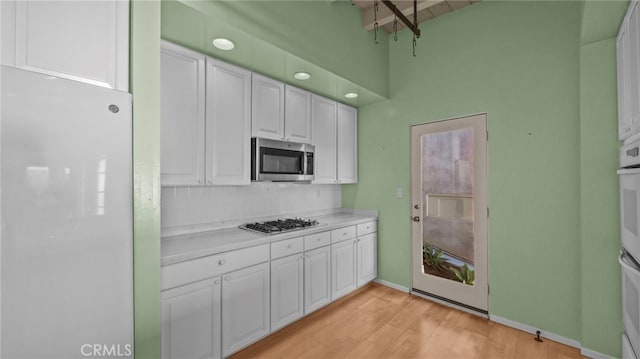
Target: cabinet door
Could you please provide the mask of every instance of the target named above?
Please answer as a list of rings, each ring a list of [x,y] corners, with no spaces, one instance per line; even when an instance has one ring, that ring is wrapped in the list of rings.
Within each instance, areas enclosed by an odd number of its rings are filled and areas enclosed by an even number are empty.
[[[305,253],[304,270],[304,292],[305,314],[312,312],[328,304],[331,300],[330,271],[331,259],[331,253],[330,246],[325,246]]]
[[[311,93],[288,85],[286,85],[285,92],[285,140],[288,141],[303,143],[311,143]]]
[[[618,100],[618,137],[620,141],[622,141],[629,137],[631,128],[630,127],[629,102],[627,98],[629,95],[629,48],[629,38],[627,29],[627,25],[626,21],[621,27],[617,40],[617,78]]]
[[[303,290],[304,277],[303,274],[304,263],[302,253],[290,256],[271,261],[271,330],[274,331],[284,326],[301,317],[304,313]]]
[[[269,333],[270,329],[269,315],[270,307],[269,263],[267,262],[223,275],[222,294],[222,321],[223,325],[222,336],[222,343],[223,353],[225,357],[256,341]]]
[[[129,2],[116,0],[84,1],[56,1],[8,0],[2,2],[2,64],[19,68],[124,91],[128,91],[129,33]]]
[[[355,253],[356,241],[355,239],[351,239],[331,245],[332,281],[332,291],[331,298],[334,300],[351,292],[356,288],[356,257]]]
[[[221,305],[220,301],[221,293],[220,277],[186,285],[162,292],[162,338],[161,343],[162,359],[184,359],[221,358]]]
[[[337,137],[336,102],[313,94],[312,99],[312,143],[315,147],[315,178],[314,183],[337,183],[336,151],[337,147]]]
[[[357,109],[342,104],[338,104],[337,113],[337,175],[338,183],[357,183]]]
[[[280,82],[254,73],[252,83],[252,127],[251,136],[279,140],[284,140],[284,84]]]
[[[205,167],[207,184],[220,185],[250,185],[250,156],[251,110],[251,73],[244,69],[210,58],[206,58],[206,140]]]
[[[358,237],[357,244],[357,286],[359,287],[369,282],[377,277],[377,237],[375,233],[373,233]]]
[[[198,185],[204,184],[205,127],[205,56],[193,51],[163,41],[161,51],[161,185]]]
[[[627,104],[629,115],[628,119],[630,128],[629,135],[634,134],[640,126],[640,8],[637,1],[630,4],[631,12],[629,17],[627,29],[629,40],[627,48],[629,52],[628,59],[628,73],[629,89],[627,97]]]

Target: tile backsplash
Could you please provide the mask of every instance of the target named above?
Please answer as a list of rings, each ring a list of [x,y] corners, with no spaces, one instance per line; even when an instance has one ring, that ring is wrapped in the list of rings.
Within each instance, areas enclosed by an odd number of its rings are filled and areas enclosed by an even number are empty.
[[[341,198],[341,186],[288,183],[257,182],[247,186],[199,187],[162,187],[162,208],[161,217],[163,231],[171,228],[187,226],[204,225],[216,226],[218,224],[241,222],[266,217],[293,215],[298,215],[302,213],[326,211],[342,207]]]

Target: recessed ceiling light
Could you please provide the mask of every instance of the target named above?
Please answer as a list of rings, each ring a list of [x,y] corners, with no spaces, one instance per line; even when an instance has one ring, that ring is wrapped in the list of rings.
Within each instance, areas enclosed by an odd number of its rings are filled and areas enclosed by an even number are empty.
[[[309,73],[305,72],[297,72],[294,74],[294,78],[298,80],[306,80],[310,78],[311,76]]]
[[[225,50],[226,51],[234,49],[235,45],[236,44],[232,41],[226,38],[214,38],[212,42],[215,47],[221,50]]]
[[[349,99],[353,99],[358,97],[358,94],[353,92],[349,92],[344,95],[344,97]]]

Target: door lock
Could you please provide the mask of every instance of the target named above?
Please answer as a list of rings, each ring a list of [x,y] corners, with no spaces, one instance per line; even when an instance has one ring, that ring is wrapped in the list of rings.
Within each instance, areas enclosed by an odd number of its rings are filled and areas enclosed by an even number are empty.
[[[418,216],[413,216],[412,219],[414,222],[420,222],[420,217]]]

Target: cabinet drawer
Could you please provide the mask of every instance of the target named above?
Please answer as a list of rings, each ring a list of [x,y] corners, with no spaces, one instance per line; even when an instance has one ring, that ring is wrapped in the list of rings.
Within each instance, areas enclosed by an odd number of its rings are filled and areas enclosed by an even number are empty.
[[[344,240],[351,239],[356,237],[356,226],[350,226],[331,231],[331,243],[335,243],[340,242]]]
[[[377,226],[375,220],[371,222],[365,223],[357,225],[357,235],[359,236],[371,233],[376,232]]]
[[[162,290],[167,289],[208,278],[263,262],[269,261],[269,243],[264,245],[256,246],[195,259],[170,265],[163,267],[161,272]]]
[[[300,253],[303,251],[303,238],[301,237],[285,240],[271,243],[271,259],[279,258],[293,254]]]
[[[310,250],[328,245],[331,243],[331,236],[330,232],[323,232],[304,237],[304,248],[306,252]]]

